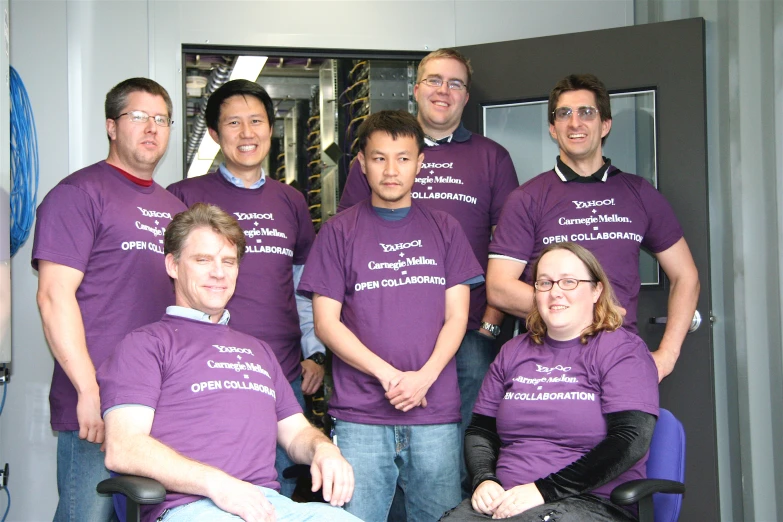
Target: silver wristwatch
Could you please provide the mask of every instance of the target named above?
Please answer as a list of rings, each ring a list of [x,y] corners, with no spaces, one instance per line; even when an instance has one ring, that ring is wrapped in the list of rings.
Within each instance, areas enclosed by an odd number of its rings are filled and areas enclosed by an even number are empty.
[[[482,322],[481,324],[481,328],[485,329],[487,331],[495,337],[496,337],[501,333],[501,329],[500,326],[496,325],[486,322]]]

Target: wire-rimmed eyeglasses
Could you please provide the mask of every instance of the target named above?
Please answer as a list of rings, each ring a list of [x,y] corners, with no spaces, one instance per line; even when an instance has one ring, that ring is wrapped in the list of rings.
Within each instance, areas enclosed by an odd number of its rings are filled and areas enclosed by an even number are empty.
[[[444,80],[438,77],[428,77],[428,78],[421,79],[419,83],[425,83],[429,86],[435,88],[440,88],[444,84]],[[445,81],[447,85],[449,90],[462,90],[466,89],[466,84],[462,81],[458,79],[453,79],[451,80]]]
[[[575,111],[578,116],[581,121],[592,121],[598,116],[599,112],[597,108],[593,106],[581,106],[576,108],[566,107],[557,107],[553,112],[554,118],[557,121],[565,121],[569,120]]]
[[[123,113],[112,119],[116,120],[123,116],[128,116],[130,121],[134,123],[146,123],[151,117],[157,125],[163,127],[170,127],[174,122],[171,118],[161,115],[151,116],[143,111],[128,111],[130,112]]]

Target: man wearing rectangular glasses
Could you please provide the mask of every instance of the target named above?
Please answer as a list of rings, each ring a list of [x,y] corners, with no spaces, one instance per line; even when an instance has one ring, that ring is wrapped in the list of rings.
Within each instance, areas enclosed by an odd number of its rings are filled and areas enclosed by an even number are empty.
[[[31,265],[39,272],[38,301],[45,335],[56,361],[50,392],[51,426],[58,434],[57,472],[59,499],[54,521],[109,521],[113,513],[111,497],[100,497],[95,490],[97,483],[108,477],[101,446],[104,441],[104,424],[101,418],[99,392],[95,371],[127,333],[143,325],[160,319],[167,306],[174,303],[174,293],[163,264],[163,235],[173,215],[186,209],[182,203],[153,181],[154,170],[167,148],[171,123],[172,103],[166,90],[156,82],[145,78],[130,78],[110,89],[105,102],[106,130],[109,141],[109,158],[71,174],[49,192],[38,209]]]
[[[483,269],[487,268],[488,248],[492,231],[497,224],[502,206],[508,196],[518,185],[515,169],[506,149],[489,139],[469,131],[461,123],[464,108],[469,98],[472,70],[469,60],[455,49],[440,49],[429,54],[419,63],[414,95],[418,105],[417,119],[425,133],[425,159],[412,191],[412,198],[429,208],[444,211],[456,218],[467,236],[474,253]],[[467,329],[456,356],[458,380],[461,398],[462,434],[469,423],[473,406],[485,374],[497,354],[494,339],[499,333],[503,316],[501,312],[487,305],[485,285],[479,285],[470,292],[470,311]],[[341,211],[369,197],[371,191],[358,163],[354,161],[338,207]],[[470,482],[463,464],[461,471],[463,486],[463,498],[468,498]]]
[[[626,310],[625,327],[636,333],[636,310],[640,286],[639,253],[642,246],[650,250],[657,259],[670,281],[668,321],[661,344],[654,353],[660,381],[672,371],[694,314],[699,291],[698,273],[682,231],[671,207],[659,192],[643,178],[622,172],[602,156],[602,146],[611,129],[612,119],[609,95],[603,83],[591,74],[569,75],[557,83],[549,98],[549,134],[557,141],[560,153],[553,170],[543,173],[521,186],[509,197],[501,215],[490,249],[487,283],[489,302],[508,313],[524,318],[534,303],[530,267],[546,244],[565,241],[576,242],[592,251],[605,268],[621,306]]]

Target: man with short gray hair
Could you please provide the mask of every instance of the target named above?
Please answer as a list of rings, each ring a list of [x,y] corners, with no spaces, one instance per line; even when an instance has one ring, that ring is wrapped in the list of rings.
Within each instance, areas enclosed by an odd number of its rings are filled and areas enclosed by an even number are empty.
[[[106,465],[114,471],[153,478],[163,484],[168,494],[161,505],[142,507],[142,520],[151,521],[163,517],[167,522],[232,520],[292,522],[314,520],[325,522],[356,521],[354,517],[337,508],[352,498],[353,471],[336,446],[307,421],[269,344],[228,327],[230,313],[225,308],[235,289],[240,262],[245,251],[245,235],[237,221],[214,205],[199,203],[174,217],[165,234],[165,269],[173,281],[177,305],[168,307],[162,319],[129,333],[97,373],[101,389],[101,406],[106,424]],[[310,465],[314,490],[323,489],[323,497],[333,505],[296,503],[281,495],[274,464],[276,444],[284,448],[295,462]]]

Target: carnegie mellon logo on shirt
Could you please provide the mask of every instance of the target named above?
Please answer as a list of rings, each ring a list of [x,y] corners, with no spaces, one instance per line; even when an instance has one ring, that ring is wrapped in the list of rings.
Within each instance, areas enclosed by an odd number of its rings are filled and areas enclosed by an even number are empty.
[[[274,227],[262,226],[262,221],[274,221],[273,213],[237,212],[232,213],[243,228],[244,235],[251,241],[247,241],[245,249],[245,253],[257,253],[281,255],[292,258],[294,254],[292,250],[284,246],[263,244],[267,238],[288,239],[287,233]]]
[[[415,182],[420,185],[431,188],[430,186],[434,184],[443,184],[464,185],[463,179],[449,175],[436,175],[434,168],[435,169],[453,169],[454,162],[442,163],[432,163],[423,163],[419,175],[415,178]]]

